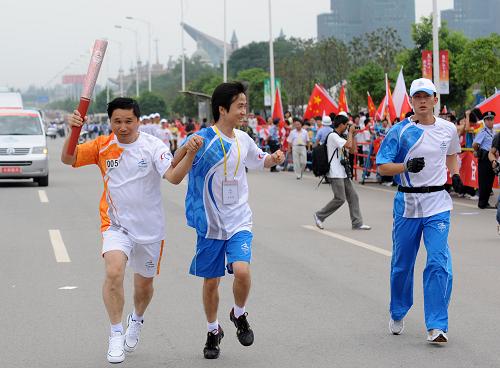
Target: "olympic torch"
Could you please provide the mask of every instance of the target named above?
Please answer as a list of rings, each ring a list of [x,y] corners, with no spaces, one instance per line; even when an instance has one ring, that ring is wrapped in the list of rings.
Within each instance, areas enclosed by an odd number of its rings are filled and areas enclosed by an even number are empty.
[[[77,110],[78,110],[82,118],[84,118],[86,114],[91,101],[92,94],[95,86],[102,63],[108,43],[106,40],[96,40],[93,49],[91,58],[86,76],[84,80],[83,89]],[[77,144],[81,129],[81,127],[72,127],[72,129],[67,151],[67,154],[71,156],[73,155]]]

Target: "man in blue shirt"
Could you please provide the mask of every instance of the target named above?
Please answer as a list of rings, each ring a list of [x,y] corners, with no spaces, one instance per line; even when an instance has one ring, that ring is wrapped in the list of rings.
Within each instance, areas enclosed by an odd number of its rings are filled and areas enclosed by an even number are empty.
[[[489,199],[492,189],[495,176],[490,160],[488,158],[488,154],[491,148],[494,134],[493,129],[495,113],[493,112],[487,112],[483,115],[484,127],[476,136],[473,142],[473,148],[478,161],[478,173],[479,195],[478,207],[481,209],[491,209],[496,208],[489,204]]]
[[[250,266],[252,255],[252,213],[248,204],[248,186],[245,168],[260,170],[280,164],[284,161],[284,153],[278,150],[272,154],[264,153],[246,133],[236,128],[246,116],[247,110],[246,88],[241,82],[223,83],[216,87],[212,96],[212,111],[215,122],[213,126],[201,130],[196,134],[203,138],[203,146],[196,154],[189,175],[188,189],[186,196],[186,216],[188,225],[196,229],[197,237],[196,251],[189,272],[193,275],[203,278],[203,303],[207,321],[207,339],[204,350],[204,358],[215,359],[219,357],[220,349],[219,345],[224,333],[218,321],[219,289],[220,280],[227,272],[234,275],[233,286],[234,305],[229,314],[230,320],[235,325],[237,338],[242,345],[249,346],[254,343],[254,334],[247,319],[246,305],[251,287]]]
[[[391,175],[399,185],[394,201],[393,220],[393,250],[390,280],[391,293],[389,330],[395,335],[402,334],[404,327],[404,318],[413,304],[413,292],[414,266],[422,235],[427,252],[427,261],[423,276],[425,322],[428,333],[427,340],[431,343],[446,343],[448,339],[448,307],[451,295],[453,277],[448,239],[450,224],[450,211],[453,207],[451,198],[444,188],[447,178],[447,169],[449,169],[455,191],[459,192],[462,185],[459,173],[457,154],[461,151],[457,130],[452,123],[433,116],[433,109],[438,100],[434,84],[429,79],[422,78],[412,81],[410,91],[410,101],[416,114],[397,124],[388,131],[377,155],[376,161],[380,175]]]
[[[331,126],[332,125],[332,121],[330,117],[325,115],[322,119],[322,125],[323,125],[318,131],[316,135],[316,142],[315,140],[316,145],[323,144],[325,143],[326,138],[330,132],[334,131],[333,130]]]

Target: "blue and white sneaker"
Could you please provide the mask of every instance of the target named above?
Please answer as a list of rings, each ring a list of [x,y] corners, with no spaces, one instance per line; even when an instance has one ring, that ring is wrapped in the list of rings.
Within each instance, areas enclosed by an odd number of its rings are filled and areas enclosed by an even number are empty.
[[[127,318],[127,329],[125,334],[125,338],[124,347],[125,351],[129,353],[133,352],[136,348],[138,344],[140,336],[141,330],[143,326],[144,321],[136,321],[132,319],[132,314],[129,314]]]
[[[391,318],[389,322],[389,329],[392,334],[396,335],[400,335],[404,330],[404,319],[403,319],[396,321]]]
[[[125,357],[124,348],[124,344],[125,336],[120,332],[113,332],[109,338],[109,343],[107,355],[107,359],[109,363],[120,363],[124,361]]]
[[[443,344],[448,342],[448,337],[446,333],[443,330],[439,329],[432,329],[428,331],[427,341],[430,343],[437,344]]]

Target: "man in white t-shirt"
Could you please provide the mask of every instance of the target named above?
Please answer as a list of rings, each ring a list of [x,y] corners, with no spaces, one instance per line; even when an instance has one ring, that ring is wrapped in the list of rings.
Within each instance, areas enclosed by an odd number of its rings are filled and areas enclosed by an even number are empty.
[[[220,350],[219,345],[224,334],[217,317],[219,298],[218,290],[221,277],[225,275],[225,270],[234,275],[233,290],[234,304],[229,314],[230,320],[235,324],[238,341],[245,346],[253,345],[254,335],[247,319],[245,308],[251,286],[250,267],[252,251],[252,213],[248,204],[248,186],[245,168],[261,170],[282,163],[285,159],[282,151],[278,150],[272,154],[265,154],[255,143],[248,134],[236,128],[246,115],[247,103],[244,86],[240,82],[222,83],[215,88],[212,98],[212,111],[216,123],[211,127],[200,130],[195,136],[203,137],[203,146],[197,153],[189,173],[189,181],[186,199],[186,216],[188,225],[196,229],[197,235],[196,253],[191,264],[190,273],[204,279],[203,288],[203,301],[207,322],[207,340],[203,351],[205,359],[215,359],[219,357]],[[181,157],[183,148],[176,155]]]
[[[422,237],[427,251],[427,262],[423,277],[425,321],[428,333],[427,340],[432,343],[446,343],[448,339],[448,308],[452,287],[452,275],[451,258],[448,242],[452,201],[444,186],[447,181],[447,168],[450,172],[454,190],[459,193],[462,186],[459,171],[457,156],[461,149],[455,125],[433,115],[433,109],[438,100],[434,84],[429,79],[422,78],[412,81],[410,91],[410,98],[415,114],[392,127],[385,138],[377,155],[376,161],[380,175],[393,175],[399,186],[394,200],[393,248],[390,283],[391,288],[390,315],[389,329],[395,335],[401,334],[404,328],[404,318],[413,304],[413,276],[415,261]]]
[[[349,119],[345,113],[341,113],[334,118],[334,128],[333,132],[329,133],[326,139],[327,151],[330,162],[330,169],[327,176],[335,197],[320,210],[314,213],[313,217],[317,227],[321,229],[324,228],[323,221],[335,212],[347,201],[348,203],[352,228],[356,230],[371,230],[370,226],[364,224],[359,206],[359,198],[356,192],[350,176],[349,160],[347,150],[353,154],[356,146],[354,136],[356,131],[354,125],[349,123]],[[342,136],[348,130],[347,140]]]
[[[301,179],[307,163],[307,153],[306,146],[309,141],[308,133],[303,127],[303,121],[299,118],[295,117],[293,120],[295,130],[291,131],[288,137],[289,148],[292,152],[293,165],[295,174],[298,181]]]
[[[100,136],[96,139],[77,146],[73,155],[67,153],[69,138],[65,142],[61,157],[63,163],[77,167],[94,164],[98,166],[103,177],[104,190],[100,203],[101,229],[103,241],[102,250],[106,273],[103,288],[103,297],[110,321],[111,328],[107,358],[110,363],[119,363],[124,361],[125,353],[134,351],[138,344],[143,322],[143,316],[153,295],[153,277],[159,273],[164,244],[165,221],[160,189],[162,177],[174,184],[179,184],[190,168],[196,153],[202,144],[202,139],[198,136],[186,145],[187,154],[180,160],[172,159],[169,148],[157,138],[139,130],[140,109],[136,101],[129,98],[119,97],[108,103],[108,111],[112,132],[109,136]],[[128,326],[125,335],[122,323],[122,317],[124,302],[123,280],[127,263],[134,269],[134,311],[128,315],[127,322]],[[70,126],[78,127],[84,124],[84,120],[76,110],[69,120]]]

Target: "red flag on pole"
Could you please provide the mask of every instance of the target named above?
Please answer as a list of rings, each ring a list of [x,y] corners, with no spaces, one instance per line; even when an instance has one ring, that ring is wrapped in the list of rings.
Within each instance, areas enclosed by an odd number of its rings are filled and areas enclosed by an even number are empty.
[[[487,111],[494,111],[496,114],[495,118],[495,122],[500,122],[500,91],[497,91],[496,93],[476,106],[483,114]]]
[[[339,101],[338,106],[339,112],[342,112],[343,111],[347,113],[349,112],[346,96],[345,91],[344,83],[342,83],[339,95]]]
[[[323,114],[328,114],[332,113],[338,114],[339,110],[338,106],[335,103],[332,98],[324,88],[317,84],[315,84],[314,88],[310,97],[308,105],[303,117],[305,121],[315,116],[320,116]]]
[[[376,109],[376,107],[371,97],[371,96],[367,90],[367,97],[368,101],[367,103],[369,116],[373,118],[375,117]]]
[[[379,106],[375,115],[375,119],[382,120],[385,118],[392,122],[395,121],[396,117],[397,117],[392,96],[388,79],[386,73],[385,77],[386,85],[386,94],[384,98]]]
[[[275,101],[272,116],[273,122],[275,119],[279,119],[279,129],[281,130],[284,126],[285,124],[284,119],[284,115],[281,97],[281,95],[278,85],[276,88]]]
[[[396,114],[402,121],[406,113],[412,110],[412,108],[409,102],[409,98],[407,92],[403,75],[403,68],[401,67],[396,83],[395,87],[393,91],[393,100],[395,108]]]

